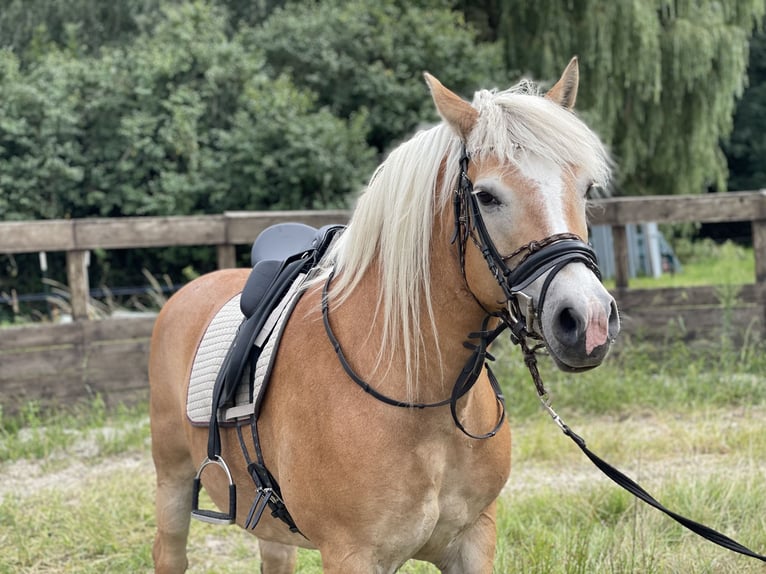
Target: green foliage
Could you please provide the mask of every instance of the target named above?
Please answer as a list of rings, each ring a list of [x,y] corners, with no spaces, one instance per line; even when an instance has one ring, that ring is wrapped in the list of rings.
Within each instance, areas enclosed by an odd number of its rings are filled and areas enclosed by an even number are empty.
[[[766,123],[766,31],[762,30],[753,36],[750,46],[750,62],[748,72],[749,84],[737,107],[734,119],[734,127],[730,141],[724,146],[730,174],[729,189],[738,190],[752,190],[766,188]]]
[[[270,73],[275,76],[286,73],[298,84],[317,94],[319,104],[327,106],[337,117],[348,117],[362,110],[368,110],[370,130],[368,141],[380,151],[412,131],[419,123],[436,120],[431,102],[424,87],[422,72],[429,71],[451,88],[468,96],[476,89],[504,79],[497,46],[479,43],[472,27],[467,26],[460,15],[447,9],[434,6],[435,2],[408,3],[373,0],[331,1],[317,3],[296,3],[275,11],[263,25],[253,31],[250,41],[263,49]]]
[[[315,107],[312,94],[298,89],[285,77],[272,81],[262,72],[263,60],[257,51],[247,49],[239,39],[226,37],[226,13],[208,3],[198,2],[181,6],[167,6],[150,36],[142,35],[127,47],[103,48],[97,56],[74,58],[64,50],[54,48],[26,73],[20,71],[19,61],[11,52],[2,52],[2,97],[0,103],[0,208],[8,219],[220,212],[227,209],[308,208],[340,204],[346,195],[360,186],[371,167],[372,152],[366,147],[364,118],[339,119]]]
[[[24,61],[34,62],[54,46],[66,46],[76,53],[94,52],[103,45],[116,45],[128,41],[138,33],[140,29],[150,27],[159,11],[162,0],[121,0],[117,2],[106,2],[98,0],[5,0],[0,11],[0,47],[10,49],[21,56]]]
[[[579,54],[581,67],[581,89],[578,107],[611,147],[619,168],[617,190],[621,195],[697,193],[712,185],[725,190],[726,164],[718,142],[731,132],[734,102],[743,92],[750,33],[766,10],[764,0],[710,2],[657,0],[644,2],[602,0],[527,2],[514,0],[504,4],[498,32],[505,45],[506,65],[522,68],[541,78],[555,78],[571,55]]]

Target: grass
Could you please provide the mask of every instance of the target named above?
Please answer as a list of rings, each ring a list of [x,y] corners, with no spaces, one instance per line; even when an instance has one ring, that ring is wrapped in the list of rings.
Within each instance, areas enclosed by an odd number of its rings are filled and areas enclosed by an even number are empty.
[[[531,417],[514,424],[514,473],[500,501],[496,573],[626,573],[667,572],[753,573],[764,571],[755,561],[728,553],[685,532],[673,522],[611,485],[544,417]],[[638,413],[626,419],[575,414],[569,423],[587,438],[592,448],[640,480],[645,486],[669,506],[719,529],[757,550],[766,548],[766,482],[766,437],[761,428],[766,405],[749,408],[698,410],[686,414],[662,411]],[[62,467],[29,480],[24,490],[0,501],[0,573],[63,572],[94,573],[150,572],[151,568],[151,543],[154,533],[153,499],[154,479],[147,447],[139,450],[127,443],[121,457],[92,452],[82,468]],[[189,544],[190,573],[233,573],[257,572],[257,546],[254,538],[238,528],[224,528],[193,522]],[[298,572],[309,574],[322,572],[317,552],[300,551]],[[433,566],[411,561],[401,571],[410,574],[435,573]],[[49,484],[38,487],[36,480],[48,476]],[[133,423],[141,423],[148,440],[148,426],[139,419]],[[0,472],[7,475],[9,462]]]
[[[561,493],[558,489],[544,488],[530,495],[517,498],[503,497],[499,535],[502,542],[496,572],[573,573],[633,573],[708,572],[717,574],[763,572],[762,564],[725,551],[692,535],[659,513],[634,500],[628,494],[609,485],[594,481],[594,485],[575,492]],[[764,487],[743,476],[732,477],[724,468],[700,479],[689,474],[669,485],[652,490],[669,506],[735,535],[755,548],[763,548],[766,543],[762,519],[763,505],[753,508],[751,503],[766,494]]]
[[[679,241],[676,246],[676,252],[682,264],[682,270],[674,274],[666,273],[657,278],[642,276],[630,279],[629,287],[636,288],[685,287],[715,284],[740,285],[755,283],[755,261],[753,249],[742,246],[729,241],[719,244],[709,239],[693,241]],[[609,289],[616,287],[613,279],[609,279],[604,282]]]
[[[130,407],[120,406],[108,413],[102,398],[98,396],[92,400],[81,403],[68,410],[42,412],[37,402],[27,403],[18,416],[4,417],[0,406],[0,463],[21,458],[49,460],[67,454],[82,455],[94,450],[102,455],[117,454],[142,446],[146,440],[146,405]]]

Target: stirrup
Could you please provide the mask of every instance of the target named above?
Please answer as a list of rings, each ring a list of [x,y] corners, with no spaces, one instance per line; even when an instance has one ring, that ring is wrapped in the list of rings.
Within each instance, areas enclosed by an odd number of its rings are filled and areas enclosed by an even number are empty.
[[[191,516],[201,521],[212,524],[223,525],[234,524],[236,517],[236,487],[229,469],[223,459],[217,455],[212,459],[206,457],[203,461],[194,479],[194,485]],[[202,472],[209,464],[214,464],[222,468],[226,475],[229,483],[229,508],[228,513],[220,512],[216,510],[204,509],[199,509],[199,495],[202,484],[201,479]]]

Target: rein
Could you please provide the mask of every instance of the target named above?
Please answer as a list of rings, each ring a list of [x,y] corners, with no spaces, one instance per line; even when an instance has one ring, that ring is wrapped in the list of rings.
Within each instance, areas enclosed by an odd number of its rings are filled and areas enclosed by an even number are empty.
[[[323,287],[321,305],[324,325],[326,333],[346,374],[364,391],[383,403],[396,407],[422,409],[449,406],[454,423],[464,434],[473,439],[486,439],[495,436],[505,422],[506,415],[505,400],[498,382],[487,362],[495,359],[487,350],[490,343],[495,340],[500,333],[506,329],[506,324],[502,323],[499,327],[489,330],[489,323],[491,316],[487,315],[483,321],[480,331],[469,333],[468,339],[476,339],[477,343],[464,342],[463,346],[473,351],[463,368],[455,383],[450,397],[437,402],[425,403],[401,401],[380,393],[356,373],[346,358],[341,346],[331,326],[329,316],[329,287],[335,272],[331,271]],[[482,368],[486,368],[488,377],[499,407],[498,420],[492,430],[483,434],[474,434],[466,429],[460,420],[457,411],[457,402],[472,389],[481,374]]]
[[[527,334],[522,331],[513,335],[511,340],[520,346],[527,366],[535,386],[539,398],[544,408],[564,434],[572,440],[594,464],[598,469],[619,486],[644,502],[665,514],[686,528],[698,535],[722,547],[737,553],[766,562],[766,555],[758,554],[738,542],[715,530],[681,515],[668,509],[657,500],[637,483],[619,470],[609,464],[594,453],[587,446],[585,440],[573,431],[552,408],[550,396],[546,390],[537,367],[537,358],[536,353],[541,345],[536,345],[531,348],[526,343]]]
[[[460,182],[454,198],[456,228],[453,241],[459,241],[461,266],[465,279],[464,264],[464,253],[466,238],[470,236],[484,256],[490,269],[508,298],[509,316],[500,315],[503,322],[511,331],[511,341],[520,347],[541,403],[556,424],[608,478],[633,495],[671,518],[696,534],[728,550],[766,562],[766,556],[756,553],[738,542],[711,528],[669,510],[638,484],[626,475],[603,460],[589,449],[584,439],[571,430],[554,410],[538,369],[536,353],[544,347],[544,343],[536,343],[530,347],[526,339],[542,340],[541,335],[535,332],[532,325],[534,309],[530,299],[527,304],[527,315],[525,319],[520,312],[519,297],[521,291],[550,269],[542,287],[537,305],[538,315],[542,312],[544,299],[551,281],[561,268],[574,261],[583,262],[601,279],[596,256],[592,249],[573,234],[559,234],[523,246],[507,257],[500,256],[486,231],[473,191],[473,185],[467,174],[468,155],[464,146],[460,162],[461,167]],[[505,265],[505,261],[526,252],[518,267],[511,270]],[[463,214],[467,211],[466,204],[470,205],[471,221]],[[479,237],[475,237],[470,227],[472,221]]]
[[[486,349],[504,329],[510,329],[510,340],[520,347],[541,403],[556,424],[606,476],[622,488],[698,535],[728,550],[766,562],[766,556],[757,553],[719,532],[668,509],[628,476],[607,463],[588,448],[585,440],[574,432],[553,409],[537,365],[537,352],[544,348],[543,336],[533,328],[535,307],[539,318],[548,288],[552,280],[563,267],[574,262],[582,262],[601,280],[595,251],[575,234],[560,233],[524,245],[505,257],[499,253],[486,228],[467,171],[469,155],[463,145],[460,161],[460,176],[453,200],[455,227],[451,242],[457,243],[461,272],[467,287],[465,272],[465,249],[469,238],[481,252],[490,270],[505,294],[507,308],[500,312],[487,311],[480,331],[468,335],[468,339],[478,339],[477,343],[464,342],[464,346],[473,351],[456,382],[450,398],[431,403],[406,402],[391,398],[375,390],[355,372],[348,362],[330,324],[328,294],[334,272],[330,272],[322,292],[322,311],[325,330],[344,370],[355,383],[374,398],[391,406],[423,409],[449,405],[453,420],[458,428],[470,438],[485,439],[493,437],[505,422],[505,402],[498,382],[487,362],[495,359]],[[471,434],[460,421],[457,412],[457,401],[470,391],[485,367],[501,411],[499,420],[491,432],[479,435]],[[537,304],[521,291],[547,272]],[[491,331],[487,328],[492,317],[500,318],[500,325]],[[506,262],[519,256],[522,260],[513,268],[509,268]],[[525,313],[521,312],[521,301],[526,303]],[[530,346],[528,339],[538,341]],[[484,307],[468,288],[479,305]]]

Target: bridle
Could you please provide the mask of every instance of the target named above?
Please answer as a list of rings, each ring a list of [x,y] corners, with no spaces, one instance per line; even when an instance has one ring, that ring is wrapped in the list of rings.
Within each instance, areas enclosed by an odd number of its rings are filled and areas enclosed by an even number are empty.
[[[453,195],[454,227],[452,242],[457,244],[459,261],[462,276],[468,290],[480,306],[489,314],[499,316],[517,336],[521,335],[522,324],[527,337],[544,340],[540,319],[549,286],[560,270],[571,263],[582,262],[601,280],[601,276],[595,251],[577,235],[572,233],[557,233],[538,240],[531,241],[507,255],[501,255],[492,240],[484,222],[474,191],[473,184],[467,173],[470,157],[464,144],[459,162],[460,168],[457,185]],[[488,311],[471,290],[465,272],[465,259],[468,239],[478,248],[505,296],[505,308],[503,312]],[[542,285],[537,303],[523,291],[545,273],[549,273]],[[516,259],[520,260],[512,269],[507,262]],[[535,314],[540,326],[539,331],[535,325]]]
[[[512,343],[519,345],[543,407],[557,425],[603,473],[622,488],[704,538],[732,551],[766,562],[766,558],[721,533],[667,509],[637,483],[599,457],[588,448],[584,439],[571,430],[552,407],[537,366],[537,354],[545,345],[540,318],[546,294],[551,282],[558,272],[570,263],[582,262],[601,280],[595,251],[575,234],[567,233],[556,234],[526,244],[505,257],[499,253],[486,228],[467,171],[470,157],[463,145],[460,161],[460,172],[453,199],[455,227],[451,242],[457,244],[461,273],[469,292],[486,313],[480,331],[467,335],[474,343],[466,341],[463,345],[473,352],[455,383],[450,397],[439,402],[419,403],[396,400],[377,391],[359,376],[347,361],[340,344],[330,325],[328,295],[333,273],[329,274],[322,293],[322,310],[325,329],[342,366],[350,378],[366,392],[378,400],[395,407],[424,409],[449,405],[454,423],[466,435],[475,439],[487,439],[495,436],[505,421],[505,403],[500,386],[487,361],[495,360],[486,348],[504,329],[510,329]],[[485,368],[500,411],[498,422],[490,432],[476,435],[467,430],[458,417],[456,402],[471,389],[480,375]],[[465,273],[466,246],[469,238],[479,250],[506,297],[502,311],[488,311],[470,289]],[[547,272],[536,304],[523,290]],[[499,318],[499,326],[493,329],[489,327],[491,318]],[[520,257],[519,263],[512,268],[506,262]]]
[[[556,424],[604,474],[622,488],[698,535],[729,550],[766,562],[766,556],[757,553],[719,532],[668,509],[634,481],[599,457],[588,448],[585,440],[574,432],[553,409],[537,366],[537,353],[545,344],[529,340],[544,340],[540,318],[548,288],[552,280],[563,267],[574,262],[582,262],[601,280],[595,252],[576,235],[569,233],[558,234],[525,244],[506,257],[500,255],[486,230],[473,189],[473,185],[467,174],[469,155],[463,145],[460,161],[459,183],[454,196],[455,229],[452,241],[458,244],[461,272],[468,287],[465,271],[465,248],[469,237],[479,249],[506,297],[507,311],[497,314],[501,319],[501,328],[508,327],[511,331],[511,341],[520,347],[541,403]],[[549,270],[536,304],[523,290]],[[520,256],[520,262],[511,270],[505,262]],[[535,327],[535,313],[540,330]]]

